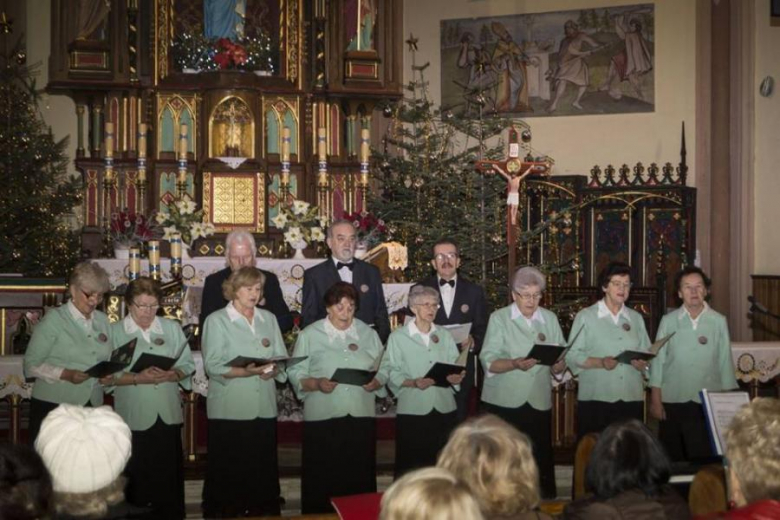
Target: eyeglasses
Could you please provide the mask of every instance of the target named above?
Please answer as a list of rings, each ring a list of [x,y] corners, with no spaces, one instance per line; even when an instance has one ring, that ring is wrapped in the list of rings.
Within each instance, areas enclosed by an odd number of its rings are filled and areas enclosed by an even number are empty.
[[[542,294],[540,293],[526,294],[528,293],[519,293],[515,292],[515,293],[518,297],[520,299],[524,301],[534,301],[539,300],[542,298]]]
[[[85,299],[90,300],[101,301],[103,298],[103,293],[99,292],[96,292],[90,293],[80,289],[80,291],[85,298]]]
[[[440,306],[441,305],[437,303],[433,303],[429,302],[430,303],[419,303],[414,306],[426,308],[427,309],[437,310]]]
[[[434,256],[435,260],[439,261],[440,262],[444,260],[445,258],[448,260],[452,260],[450,261],[457,259],[459,255],[455,252],[450,252],[452,253],[441,253],[437,254]]]
[[[611,285],[616,288],[621,289],[629,289],[631,288],[633,284],[629,282],[610,281],[610,285]]]
[[[155,312],[159,309],[160,305],[158,304],[148,305],[144,305],[133,302],[132,305],[133,305],[140,310],[147,311],[151,311]]]

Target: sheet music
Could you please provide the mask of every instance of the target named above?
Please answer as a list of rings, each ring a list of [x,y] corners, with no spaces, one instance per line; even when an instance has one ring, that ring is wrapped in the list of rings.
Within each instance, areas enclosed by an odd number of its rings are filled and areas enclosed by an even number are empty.
[[[732,420],[742,407],[748,404],[750,400],[747,392],[736,391],[734,392],[708,392],[705,388],[701,393],[702,400],[705,405],[705,410],[707,413],[707,420],[714,447],[718,455],[723,455],[726,447],[725,434]]]
[[[471,321],[469,323],[446,325],[440,325],[444,328],[451,334],[456,344],[460,344],[464,342],[468,338],[472,325]]]

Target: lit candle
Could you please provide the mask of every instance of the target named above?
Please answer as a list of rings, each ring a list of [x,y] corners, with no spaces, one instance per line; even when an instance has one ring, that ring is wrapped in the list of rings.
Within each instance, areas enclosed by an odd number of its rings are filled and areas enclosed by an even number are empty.
[[[148,249],[149,271],[150,278],[160,281],[160,250],[159,241],[155,240],[150,240],[147,244]]]
[[[130,281],[135,280],[139,277],[140,269],[140,249],[136,247],[129,249],[129,261],[128,276]]]
[[[145,158],[147,155],[147,125],[143,123],[139,125],[138,138],[138,158]]]
[[[181,124],[180,128],[179,145],[179,157],[186,159],[188,152],[188,139],[187,141],[188,128],[186,124]]]
[[[182,257],[182,242],[181,235],[177,233],[172,236],[170,240],[171,267],[171,271],[176,274],[181,271]]]
[[[105,157],[109,158],[113,156],[114,142],[114,125],[110,122],[105,122]]]
[[[290,151],[291,135],[289,127],[283,127],[282,143],[281,160],[283,162],[290,162]]]
[[[327,157],[326,148],[327,150],[326,141],[326,129],[323,127],[318,129],[318,158],[320,162],[326,161]]]
[[[370,136],[369,131],[366,127],[361,130],[360,156],[360,163],[367,163],[369,160],[369,148]]]

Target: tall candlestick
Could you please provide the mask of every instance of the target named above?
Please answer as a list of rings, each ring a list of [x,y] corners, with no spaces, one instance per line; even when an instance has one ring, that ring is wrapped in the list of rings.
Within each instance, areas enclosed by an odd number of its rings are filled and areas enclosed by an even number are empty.
[[[369,164],[369,148],[370,136],[369,131],[366,127],[361,130],[360,155],[360,186],[364,191],[368,186],[369,172],[368,168]]]
[[[177,233],[172,236],[170,240],[171,268],[172,277],[178,278],[181,274],[182,262],[182,242],[181,235]]]
[[[147,155],[147,124],[143,123],[139,125],[138,136],[138,151],[137,156],[140,158],[145,158]]]
[[[369,145],[370,141],[370,136],[369,129],[363,128],[361,131],[360,154],[360,163],[368,163],[369,159],[369,155],[370,149]]]
[[[148,250],[149,270],[149,274],[152,279],[159,281],[160,279],[160,248],[159,241],[155,240],[150,240],[147,244]]]
[[[188,141],[187,136],[188,132],[188,128],[186,124],[181,124],[180,128],[179,143],[179,157],[186,159],[188,154]]]
[[[114,124],[111,122],[105,122],[105,157],[108,158],[113,157],[114,145]]]
[[[283,127],[282,141],[281,162],[290,162],[291,135],[289,127]]]
[[[139,276],[140,272],[140,249],[136,247],[129,249],[129,260],[128,277],[130,281],[136,280]]]

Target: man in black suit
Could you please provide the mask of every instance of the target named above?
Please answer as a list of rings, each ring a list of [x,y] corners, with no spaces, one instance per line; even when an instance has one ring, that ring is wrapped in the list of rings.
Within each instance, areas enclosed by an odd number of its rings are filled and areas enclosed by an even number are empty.
[[[458,346],[462,351],[468,349],[470,353],[467,359],[467,373],[461,384],[461,389],[456,396],[458,420],[462,421],[467,418],[471,390],[475,386],[476,370],[476,358],[481,348],[487,327],[489,311],[483,288],[458,275],[457,270],[461,263],[457,244],[451,239],[445,238],[436,242],[433,247],[431,264],[437,273],[417,283],[434,288],[440,293],[440,306],[434,320],[435,325],[444,326],[471,323],[470,335]]]
[[[355,316],[372,327],[378,334],[382,343],[386,342],[390,332],[389,318],[384,295],[380,273],[378,268],[368,263],[354,258],[357,240],[354,226],[347,220],[337,220],[328,228],[326,242],[333,256],[324,262],[306,270],[304,276],[302,310],[302,323],[304,327],[327,316],[323,299],[325,292],[335,283],[343,281],[353,284],[359,293],[358,307]]]
[[[207,317],[212,313],[226,306],[228,301],[224,299],[222,291],[222,284],[230,275],[234,271],[244,266],[256,266],[256,249],[255,240],[251,233],[244,231],[232,231],[226,238],[225,246],[226,250],[227,267],[206,277],[203,290],[199,323],[202,329]],[[277,276],[272,272],[261,270],[265,276],[265,281],[263,289],[263,299],[258,303],[258,307],[268,310],[275,315],[280,328],[283,333],[289,331],[293,325],[293,318],[283,296]]]

